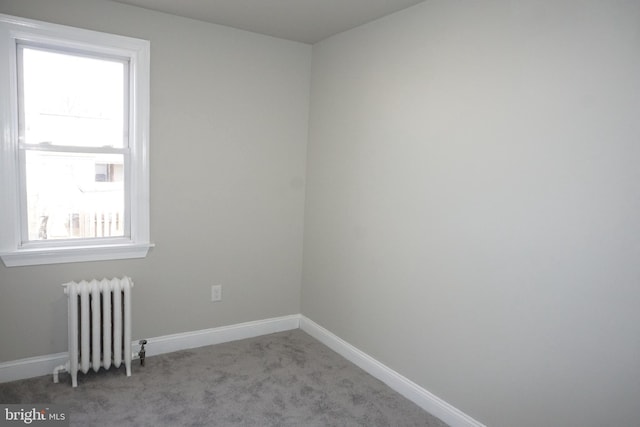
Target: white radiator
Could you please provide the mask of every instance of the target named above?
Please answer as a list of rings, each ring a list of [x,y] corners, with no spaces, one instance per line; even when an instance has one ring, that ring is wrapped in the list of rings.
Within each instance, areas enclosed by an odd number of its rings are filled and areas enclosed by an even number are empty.
[[[67,363],[56,368],[53,374],[54,382],[58,383],[58,371],[65,370],[71,374],[73,387],[77,387],[77,375],[79,370],[86,374],[91,367],[96,372],[102,367],[108,370],[112,365],[118,368],[124,363],[127,377],[131,375],[131,290],[133,283],[129,277],[119,278],[65,283],[63,287],[68,297],[68,335],[69,359]]]

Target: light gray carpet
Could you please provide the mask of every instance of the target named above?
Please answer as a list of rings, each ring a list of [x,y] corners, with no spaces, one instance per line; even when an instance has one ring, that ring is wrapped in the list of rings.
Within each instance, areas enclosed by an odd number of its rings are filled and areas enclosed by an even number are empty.
[[[48,403],[68,405],[71,426],[367,426],[414,426],[447,427],[445,424],[300,330],[294,330],[259,337],[147,358],[144,368],[135,361],[132,376],[127,378],[123,368],[78,375],[78,388],[72,389],[69,374],[61,374],[59,384],[53,384],[51,376],[0,384],[0,403]]]

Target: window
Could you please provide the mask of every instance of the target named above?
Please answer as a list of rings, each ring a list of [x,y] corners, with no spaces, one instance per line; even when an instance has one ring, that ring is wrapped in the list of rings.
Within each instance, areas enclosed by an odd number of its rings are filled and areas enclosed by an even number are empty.
[[[149,83],[149,42],[142,40],[0,15],[0,92],[9,95],[0,97],[0,138],[0,254],[6,266],[145,257],[151,246],[149,236],[148,125]]]

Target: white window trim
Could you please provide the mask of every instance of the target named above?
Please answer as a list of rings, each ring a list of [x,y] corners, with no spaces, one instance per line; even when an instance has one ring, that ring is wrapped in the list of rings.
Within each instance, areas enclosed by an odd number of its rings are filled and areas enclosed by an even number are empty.
[[[137,258],[143,258],[154,245],[150,242],[149,205],[149,93],[150,42],[144,40],[65,26],[0,14],[0,91],[3,95],[0,99],[0,256],[7,267],[17,266]],[[87,50],[109,55],[128,57],[130,61],[130,94],[132,98],[130,109],[130,145],[131,185],[129,193],[130,219],[130,235],[124,238],[69,240],[59,242],[49,241],[42,245],[32,242],[23,246],[20,224],[19,141],[17,96],[16,47],[17,41],[54,45],[66,49]]]

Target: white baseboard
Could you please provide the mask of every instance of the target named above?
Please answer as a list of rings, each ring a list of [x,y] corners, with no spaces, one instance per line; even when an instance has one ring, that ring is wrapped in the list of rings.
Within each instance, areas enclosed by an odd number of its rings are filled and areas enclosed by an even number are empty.
[[[68,358],[68,353],[64,352],[49,355],[26,358],[8,362],[0,363],[0,383],[30,378],[53,373],[54,368],[65,363]]]
[[[151,356],[182,350],[250,338],[299,328],[387,385],[428,412],[434,415],[453,427],[486,427],[464,413],[353,346],[304,316],[297,314],[293,315],[190,332],[147,338],[146,355]],[[56,367],[66,363],[68,354],[60,353],[0,363],[0,383],[51,374]],[[132,350],[136,355],[139,350],[138,339],[132,343]]]
[[[147,338],[146,355],[151,356],[182,350],[227,342],[295,329],[299,328],[300,314],[243,323],[234,325],[176,334],[161,336],[153,338]],[[52,374],[55,367],[66,364],[68,357],[68,352],[53,354],[22,359],[0,363],[0,383],[30,378],[45,375]],[[132,342],[132,353],[137,354],[139,350],[138,339]]]
[[[376,378],[380,380],[399,393],[433,415],[439,418],[452,427],[487,427],[408,379],[353,346],[304,316],[300,316],[300,329],[307,333]]]
[[[286,316],[220,327],[190,332],[168,335],[147,339],[146,352],[146,356],[152,356],[182,350],[217,344],[265,335],[299,328],[300,314]],[[134,341],[132,348],[136,354],[139,350],[138,341]]]

